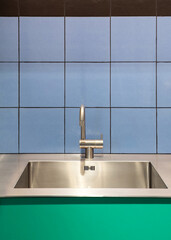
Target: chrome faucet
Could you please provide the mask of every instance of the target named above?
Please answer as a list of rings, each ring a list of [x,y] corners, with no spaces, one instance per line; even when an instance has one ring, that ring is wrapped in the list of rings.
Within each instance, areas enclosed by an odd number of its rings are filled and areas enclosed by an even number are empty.
[[[80,110],[80,122],[79,123],[81,127],[81,139],[84,140],[85,138],[85,109],[84,105],[81,105]]]
[[[95,148],[100,149],[104,148],[103,147],[103,135],[101,135],[101,139],[93,140],[86,139],[85,122],[85,109],[84,105],[81,105],[80,110],[80,119],[79,124],[81,128],[81,140],[79,141],[80,145],[81,150],[82,149],[85,149],[85,158],[91,159],[94,158],[94,150]]]

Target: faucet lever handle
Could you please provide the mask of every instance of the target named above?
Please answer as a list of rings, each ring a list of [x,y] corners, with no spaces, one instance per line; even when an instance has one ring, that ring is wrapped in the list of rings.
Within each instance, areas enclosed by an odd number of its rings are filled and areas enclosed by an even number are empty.
[[[100,139],[103,140],[103,134],[101,134]]]

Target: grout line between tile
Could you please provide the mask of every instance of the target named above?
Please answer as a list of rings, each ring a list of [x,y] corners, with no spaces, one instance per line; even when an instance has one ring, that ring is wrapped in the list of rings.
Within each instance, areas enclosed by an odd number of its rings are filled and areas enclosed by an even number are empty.
[[[18,153],[20,153],[20,17],[18,17]]]
[[[99,63],[156,63],[156,61],[80,61],[82,60],[78,61],[65,61],[67,60],[61,61],[31,61],[33,60],[27,61],[23,61],[24,60],[20,61],[0,61],[0,63],[18,63],[18,62],[27,64],[32,63],[93,63],[93,64],[97,63],[101,64]],[[158,61],[158,63],[171,63],[171,61]]]
[[[158,97],[157,99],[158,93],[158,88],[157,73],[157,66],[158,68],[157,63],[157,0],[156,1],[156,153],[158,153],[158,109],[157,111],[158,103]]]
[[[89,107],[89,106],[85,108],[94,108],[107,109],[111,109],[109,108],[114,109],[156,109],[156,107],[111,107],[113,106],[105,107],[100,106],[98,107],[95,106]],[[62,109],[67,108],[65,109],[69,108],[67,109],[74,108],[81,108],[79,107],[68,106],[66,107],[67,106],[63,107],[44,107],[46,106],[38,107],[21,107],[20,105],[20,109],[33,109],[31,108],[38,109],[44,109],[48,108],[57,109]],[[171,105],[170,107],[157,107],[157,109],[171,109]],[[17,108],[19,107],[10,106],[12,107],[7,106],[9,107],[0,107],[0,109],[7,108],[7,109],[10,108]]]
[[[110,34],[109,32],[110,36],[110,87],[109,85],[110,93],[110,155],[111,153],[111,149],[112,141],[111,130],[112,126],[111,117],[111,12],[112,10],[111,7],[112,9],[111,0],[110,1]]]
[[[163,61],[165,60],[161,61],[162,60],[158,61],[0,61],[0,63],[23,63],[27,64],[32,63],[53,63],[51,64],[56,63],[78,63],[76,64],[81,63],[91,63],[93,64],[98,63],[96,64],[111,63],[109,62],[114,63],[136,63],[134,64],[143,63],[159,63],[163,64],[161,63],[166,63],[170,64],[171,62],[171,61]]]
[[[65,140],[66,136],[66,107],[65,109],[66,105],[66,18],[65,16],[66,12],[65,14],[66,8],[66,4],[64,7],[64,153],[66,153],[66,138]]]

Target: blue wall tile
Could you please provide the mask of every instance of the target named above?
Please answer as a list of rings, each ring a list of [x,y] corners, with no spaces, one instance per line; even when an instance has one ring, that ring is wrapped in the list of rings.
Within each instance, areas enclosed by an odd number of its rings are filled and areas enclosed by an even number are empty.
[[[18,151],[18,109],[13,109],[7,108],[9,109],[0,109],[0,133],[1,137],[0,144],[0,152],[3,153],[17,153]]]
[[[66,66],[66,105],[69,107],[78,107],[82,104],[85,104],[86,107],[105,107],[109,106],[109,99],[110,99],[109,95],[109,91],[110,83],[109,85],[110,73],[110,67],[108,63],[68,63]]]
[[[63,153],[64,149],[64,109],[21,109],[20,112],[20,149],[21,153]]]
[[[155,90],[156,75],[155,64],[151,63],[113,63],[112,66],[112,71],[111,94],[112,106],[115,107],[154,107],[155,105],[155,96],[156,88]]]
[[[20,32],[21,54],[21,60],[28,61],[63,61],[64,59],[64,18],[62,17],[22,17],[20,20],[20,25],[21,29]]]
[[[79,108],[68,108],[64,111],[66,111],[65,120],[66,118],[65,133],[65,137],[66,153],[80,153],[81,151],[79,145],[79,141],[81,136],[80,132],[81,132],[79,124]]]
[[[110,45],[110,18],[104,17],[67,17],[66,20],[66,55],[67,61],[109,61],[110,57],[109,47]]]
[[[87,137],[90,139],[100,139],[100,135],[103,134],[104,143],[104,147],[103,149],[95,150],[95,153],[109,153],[110,151],[110,110],[108,109],[102,109],[98,108],[94,109],[91,108],[86,110],[87,116],[86,120],[87,126]]]
[[[157,97],[158,107],[171,107],[171,77],[170,79],[171,73],[171,63],[158,63],[157,68]]]
[[[16,63],[0,63],[0,107],[17,107],[18,105],[18,64]]]
[[[21,100],[21,106],[24,107],[63,107],[64,105],[64,64],[62,63],[28,63],[24,63],[22,64],[21,65],[20,86]]]
[[[156,21],[155,17],[112,17],[111,22],[111,53],[112,61],[155,61],[156,41]]]
[[[111,146],[112,153],[155,153],[156,149],[156,113],[155,109],[112,109],[111,130],[112,139],[111,140]]]
[[[158,109],[158,153],[171,153],[171,109]]]
[[[18,59],[18,18],[16,17],[0,17],[0,61],[17,61]]]
[[[160,61],[171,61],[171,27],[171,17],[158,17],[157,20],[157,60]]]
[[[102,149],[95,150],[95,153],[109,153],[110,151],[110,110],[108,109],[96,108],[89,108],[87,109],[86,110],[86,138],[89,139],[100,139],[100,135],[103,134],[104,140],[104,148]],[[81,135],[80,133],[81,131],[79,124],[79,111],[78,107],[77,109],[67,108],[66,111],[66,153],[79,153],[80,151],[79,146],[79,142]]]
[[[156,63],[141,63],[137,61],[156,61],[156,17],[111,17],[111,61],[120,61],[120,63],[111,63],[111,83],[110,79],[110,63],[97,63],[101,61],[110,61],[110,17],[66,17],[66,60],[71,62],[66,64],[66,78],[64,82],[64,63],[39,63],[43,61],[64,61],[64,17],[20,17],[20,49],[21,61],[31,61],[35,63],[20,63],[20,106],[29,108],[20,108],[20,141],[21,153],[46,153],[64,153],[64,124],[66,128],[65,134],[66,152],[79,153],[80,128],[79,123],[79,108],[81,104],[91,108],[86,108],[86,122],[87,138],[100,138],[100,134],[104,133],[104,149],[95,152],[110,153],[110,108],[102,108],[110,106],[110,82],[111,88],[112,121],[111,125],[112,153],[156,153],[156,109],[139,109],[143,107],[156,107]],[[13,109],[9,107],[18,107],[18,63],[0,63],[0,128],[3,137],[0,142],[0,153],[18,152],[18,109]],[[0,61],[18,61],[18,17],[0,17]],[[157,17],[157,47],[158,61],[171,61],[171,17]],[[158,107],[171,107],[171,85],[170,81],[171,69],[171,63],[157,63],[157,99]],[[159,153],[171,153],[170,139],[171,135],[171,109],[158,109],[158,142]],[[64,122],[64,84],[65,82],[65,99],[66,113]],[[123,107],[136,107],[136,109],[128,109]],[[125,63],[121,61],[136,61],[129,63]],[[56,109],[52,109],[47,107],[61,107]],[[93,63],[82,63],[87,60]]]

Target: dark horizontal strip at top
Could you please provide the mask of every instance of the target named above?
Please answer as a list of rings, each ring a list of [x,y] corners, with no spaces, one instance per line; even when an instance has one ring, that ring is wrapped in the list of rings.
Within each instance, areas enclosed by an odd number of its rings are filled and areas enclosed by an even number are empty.
[[[66,16],[110,16],[110,0],[65,0],[65,12]]]
[[[18,1],[20,0],[0,0],[0,16],[18,16],[19,14],[19,3]]]
[[[171,0],[157,0],[157,15],[160,16],[171,16]]]
[[[111,15],[114,16],[156,16],[156,7],[157,3],[155,2],[158,0],[111,0]],[[164,0],[160,0],[162,1]]]
[[[64,0],[20,0],[20,16],[64,16]],[[8,1],[10,0],[5,0]]]
[[[84,17],[85,16],[90,17],[90,16],[94,17],[99,16],[115,16],[157,16],[171,16],[171,0],[0,0],[0,16],[80,16]]]

